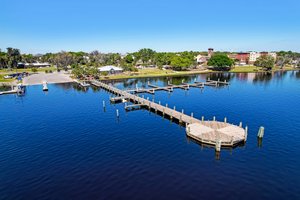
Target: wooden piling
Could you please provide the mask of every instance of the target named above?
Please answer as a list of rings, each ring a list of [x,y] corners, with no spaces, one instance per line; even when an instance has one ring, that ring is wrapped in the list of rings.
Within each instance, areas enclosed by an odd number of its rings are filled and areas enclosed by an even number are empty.
[[[221,140],[217,140],[215,146],[215,151],[220,152],[221,150],[221,145],[222,141]]]
[[[245,143],[247,141],[248,131],[248,126],[246,126],[245,129],[245,141],[244,139]]]
[[[264,134],[264,128],[262,125],[259,129],[257,137],[259,138],[263,138]]]

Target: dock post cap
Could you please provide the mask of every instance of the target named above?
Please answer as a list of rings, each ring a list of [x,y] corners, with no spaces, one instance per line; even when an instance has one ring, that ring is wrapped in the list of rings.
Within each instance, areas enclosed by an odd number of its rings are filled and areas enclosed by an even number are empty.
[[[217,140],[215,144],[215,151],[220,152],[221,150],[221,145],[222,141],[221,140]]]
[[[248,126],[246,126],[245,129],[245,143],[247,141],[248,131]]]
[[[264,128],[262,125],[259,129],[257,137],[259,138],[263,138],[264,134]]]

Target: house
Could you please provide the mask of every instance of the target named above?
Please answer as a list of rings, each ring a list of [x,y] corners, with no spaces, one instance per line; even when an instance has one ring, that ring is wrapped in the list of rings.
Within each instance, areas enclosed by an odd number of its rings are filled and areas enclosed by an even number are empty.
[[[209,48],[208,50],[208,54],[207,56],[203,55],[200,54],[195,57],[195,58],[197,62],[197,63],[201,65],[206,63],[211,57],[214,53],[214,49],[213,48]]]
[[[200,54],[196,56],[196,60],[198,64],[203,64],[207,62],[208,58],[208,56],[204,56]]]
[[[38,62],[36,63],[25,63],[25,67],[29,68],[32,67],[40,68],[41,67],[49,67],[52,65],[46,62],[44,63],[40,63]]]
[[[123,72],[123,69],[119,67],[113,66],[102,66],[104,67],[100,67],[98,68],[99,72],[107,72],[109,74],[118,74]]]
[[[256,52],[253,51],[249,52],[242,52],[235,54],[231,54],[228,56],[238,62],[236,63],[240,65],[245,65],[249,64],[253,65],[258,58],[264,55],[268,55],[273,57],[276,61],[276,58],[277,56],[275,52]]]

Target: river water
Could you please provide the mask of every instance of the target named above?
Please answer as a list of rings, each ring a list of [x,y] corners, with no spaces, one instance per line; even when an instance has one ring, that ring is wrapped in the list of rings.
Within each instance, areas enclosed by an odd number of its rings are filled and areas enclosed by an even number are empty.
[[[172,94],[162,90],[153,95],[145,93],[145,96],[170,106],[189,114],[193,112],[194,116],[211,120],[215,115],[218,121],[226,117],[230,123],[237,124],[241,122],[249,127],[247,144],[231,149],[222,149],[220,155],[216,155],[214,148],[201,145],[186,137],[185,128],[164,118],[146,110],[126,112],[123,104],[109,104],[110,93],[94,87],[85,90],[74,84],[50,84],[48,93],[42,92],[42,86],[28,86],[26,96],[4,95],[0,97],[0,199],[209,199],[300,199],[300,72],[293,71],[268,74],[204,74],[184,77],[132,79],[110,83],[119,88],[147,87],[147,82],[162,86],[169,81],[175,84],[180,84],[182,80],[186,82],[203,81],[208,78],[230,81],[230,87],[207,87],[203,89],[193,88],[187,91],[176,88]],[[265,135],[262,141],[257,141],[257,133],[260,126],[265,126]],[[116,109],[119,109],[120,117],[116,118]],[[105,109],[102,107],[105,100]]]

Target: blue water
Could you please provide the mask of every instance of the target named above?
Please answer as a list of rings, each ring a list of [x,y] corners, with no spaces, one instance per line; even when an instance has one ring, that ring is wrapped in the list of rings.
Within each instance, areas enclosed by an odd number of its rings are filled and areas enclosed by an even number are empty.
[[[134,88],[137,83],[139,87],[146,86],[147,81],[157,85],[166,85],[168,80],[179,84],[183,78],[187,83],[195,80],[215,79],[219,78],[229,80],[231,86],[218,88],[206,87],[202,90],[198,88],[192,88],[188,91],[177,89],[171,94],[165,91],[157,92],[154,96],[149,94],[145,96],[173,107],[175,104],[177,110],[184,109],[185,114],[193,112],[195,117],[199,118],[203,115],[207,119],[217,118],[222,121],[226,116],[230,123],[237,124],[241,121],[250,128],[247,143],[243,146],[232,149],[223,149],[219,155],[215,155],[214,148],[203,146],[187,138],[183,127],[146,110],[138,110],[125,113],[123,104],[110,105],[109,101],[110,93],[96,88],[89,88],[86,92],[74,84],[49,84],[49,93],[44,93],[41,86],[29,86],[24,97],[12,95],[0,96],[0,199],[150,199],[300,199],[300,72],[279,72],[271,74],[217,74],[170,78],[132,79],[112,83],[118,88]],[[265,136],[260,144],[257,140],[257,133],[260,126],[265,126]],[[103,99],[107,103],[104,111],[102,104]],[[120,117],[116,119],[116,108],[120,113]]]

